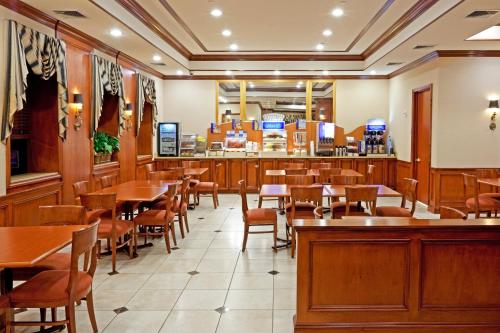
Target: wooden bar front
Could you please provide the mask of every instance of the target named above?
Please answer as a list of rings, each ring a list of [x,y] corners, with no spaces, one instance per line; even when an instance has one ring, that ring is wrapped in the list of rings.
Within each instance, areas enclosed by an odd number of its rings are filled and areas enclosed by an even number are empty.
[[[408,332],[459,332],[500,332],[500,220],[489,219],[471,220],[422,220],[400,219],[374,220],[347,219],[343,220],[298,220],[294,223],[298,234],[297,307],[294,326],[296,333],[327,332],[381,332],[385,333]]]

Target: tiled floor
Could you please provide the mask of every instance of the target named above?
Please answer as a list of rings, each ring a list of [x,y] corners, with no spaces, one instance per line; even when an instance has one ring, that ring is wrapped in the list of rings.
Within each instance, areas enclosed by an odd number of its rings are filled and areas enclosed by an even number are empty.
[[[214,211],[209,198],[202,198],[200,207],[193,211],[189,211],[190,232],[184,240],[178,235],[177,249],[167,256],[164,240],[156,239],[153,247],[139,249],[139,257],[131,260],[124,254],[120,254],[117,268],[120,274],[111,276],[107,274],[111,269],[110,258],[106,257],[100,260],[94,282],[94,298],[99,331],[106,333],[167,333],[214,333],[254,333],[293,333],[292,319],[295,312],[296,265],[286,249],[274,253],[271,248],[272,234],[250,234],[245,254],[241,252],[242,229],[241,204],[238,195],[220,195],[220,207]],[[92,332],[84,301],[78,308],[77,319],[78,333]],[[37,318],[39,311],[28,311],[16,315],[16,320]],[[420,218],[435,217],[419,205],[415,216]],[[378,201],[380,205],[399,204],[400,199],[389,198]],[[285,218],[279,215],[280,236],[284,237]],[[257,196],[249,195],[249,203],[252,207],[257,205]],[[30,332],[37,330],[30,328],[24,329],[18,328],[16,332]],[[263,204],[269,207],[276,206],[276,201],[268,201]]]

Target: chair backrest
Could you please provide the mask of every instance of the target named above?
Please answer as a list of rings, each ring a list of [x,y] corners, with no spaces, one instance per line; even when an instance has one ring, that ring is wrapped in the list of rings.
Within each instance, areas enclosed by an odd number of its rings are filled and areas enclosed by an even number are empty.
[[[299,169],[304,168],[304,163],[284,163],[284,169]]]
[[[332,185],[355,185],[357,180],[356,177],[341,175],[332,175],[331,177],[331,181]]]
[[[366,184],[373,184],[373,177],[375,166],[370,164],[368,166],[366,180]]]
[[[323,185],[310,185],[308,186],[295,186],[290,189],[291,193],[291,205],[290,220],[294,220],[296,213],[296,205],[299,203],[310,203],[317,207],[321,206],[322,203]],[[314,213],[312,208],[310,211],[311,218],[314,218]]]
[[[145,165],[146,178],[149,180],[150,180],[150,173],[155,171],[155,167],[154,163],[149,163]]]
[[[341,174],[341,168],[320,168],[319,171],[319,177],[317,177],[317,182],[323,184],[330,184],[332,181],[332,177]]]
[[[445,206],[441,206],[440,209],[440,219],[459,219],[466,220],[467,218],[467,214],[457,209],[450,207]]]
[[[39,206],[39,219],[40,225],[82,225],[87,224],[86,216],[85,211],[85,207],[81,206],[71,205],[59,205],[55,206]]]
[[[217,183],[218,177],[218,176],[220,172],[222,165],[221,163],[217,163],[215,166],[215,168],[213,176],[213,183],[215,184],[219,184]]]
[[[116,185],[118,182],[118,176],[116,175],[107,175],[100,178],[101,187],[103,188],[107,188],[113,186],[113,181]]]
[[[322,163],[311,163],[310,168],[313,169],[331,169],[332,167],[332,163],[326,163],[320,162]]]
[[[183,204],[187,204],[189,199],[189,195],[190,183],[191,177],[189,176],[185,176],[182,181],[181,186],[181,205]]]
[[[71,263],[70,270],[70,275],[67,288],[70,300],[75,300],[77,290],[79,275],[79,260],[81,255],[90,256],[90,263],[86,271],[93,278],[96,269],[97,257],[98,223],[94,223],[87,228],[73,232],[72,237]]]
[[[309,185],[313,184],[314,181],[314,177],[310,175],[286,175],[285,178],[285,184],[290,185]]]
[[[173,181],[177,180],[177,174],[175,171],[169,170],[168,171],[164,170],[162,171],[158,171],[150,172],[149,175],[150,180],[157,181]]]
[[[479,202],[479,196],[478,192],[479,192],[477,180],[477,176],[463,173],[464,181],[464,194],[466,198],[471,193],[474,200],[474,205],[476,217],[480,217]]]
[[[321,206],[319,206],[315,208],[313,212],[315,220],[316,219],[323,219],[324,216],[323,211],[323,207]]]
[[[242,211],[244,219],[245,222],[247,218],[248,208],[247,197],[246,188],[246,184],[245,180],[240,180],[239,182],[238,180],[239,188],[239,192],[241,197],[242,205]]]
[[[184,176],[184,167],[174,167],[172,168],[168,168],[167,171],[171,171],[174,172],[176,179],[182,179]]]
[[[371,186],[345,186],[346,196],[346,216],[349,215],[350,207],[351,203],[361,202],[365,202],[370,214],[374,216],[376,215],[376,207],[378,188],[375,186]]]
[[[199,161],[182,161],[182,167],[187,168],[200,168],[201,166],[201,162]]]
[[[178,185],[176,184],[170,184],[166,193],[165,192],[166,199],[164,200],[165,204],[165,212],[170,212],[172,209],[174,201],[176,198],[177,189]],[[167,223],[168,221],[169,217],[168,213],[166,214],[165,215],[165,219]]]
[[[306,175],[307,173],[307,169],[305,168],[302,168],[298,169],[285,169],[285,174],[288,175]]]
[[[86,209],[91,210],[103,209],[107,210],[111,210],[112,214],[111,216],[114,221],[116,214],[116,193],[94,193],[92,194],[81,194],[80,196],[82,204]]]
[[[80,195],[88,193],[88,181],[78,181],[80,182],[75,182],[73,185],[73,190],[75,198],[75,204],[79,205],[80,204]]]
[[[414,179],[408,178],[404,178],[402,184],[403,184],[402,195],[402,201],[401,206],[402,208],[406,208],[406,201],[410,201],[411,203],[411,207],[410,212],[413,217],[416,208],[417,194],[417,189],[418,181]]]

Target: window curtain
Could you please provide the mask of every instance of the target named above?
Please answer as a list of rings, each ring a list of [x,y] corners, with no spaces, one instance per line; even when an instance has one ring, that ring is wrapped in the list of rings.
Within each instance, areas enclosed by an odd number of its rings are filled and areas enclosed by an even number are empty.
[[[137,132],[139,132],[140,126],[143,119],[143,111],[145,102],[152,104],[152,115],[153,119],[152,134],[154,135],[156,127],[158,113],[156,101],[156,93],[155,82],[154,80],[139,73],[137,73],[137,103],[136,107],[137,111]]]
[[[98,127],[102,111],[103,101],[105,92],[119,96],[119,120],[118,135],[121,135],[122,131],[125,127],[125,116],[124,111],[125,107],[123,77],[122,70],[120,65],[93,54],[92,69],[92,121],[93,126],[91,128],[93,136]]]
[[[22,110],[26,101],[27,79],[30,67],[33,73],[41,77],[42,79],[47,80],[55,74],[58,82],[58,110],[59,136],[64,140],[66,137],[66,132],[68,121],[68,113],[67,109],[68,103],[66,59],[66,46],[64,42],[56,38],[48,36],[9,19],[8,27],[7,46],[8,50],[6,62],[7,66],[6,73],[6,89],[5,100],[1,123],[1,139],[3,143],[11,134],[14,123],[14,115],[17,111]]]

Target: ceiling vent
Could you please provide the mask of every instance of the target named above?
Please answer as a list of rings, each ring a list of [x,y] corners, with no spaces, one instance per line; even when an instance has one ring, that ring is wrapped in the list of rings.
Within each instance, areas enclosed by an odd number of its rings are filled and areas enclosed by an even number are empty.
[[[87,17],[78,11],[74,10],[54,10],[55,13],[61,15],[74,18],[85,18]]]
[[[401,65],[404,63],[402,62],[390,62],[385,65],[390,66],[396,66]]]
[[[500,10],[478,10],[474,11],[465,17],[468,18],[488,18],[500,12]]]
[[[167,65],[163,62],[152,62],[151,65],[160,66],[165,66]]]
[[[421,49],[427,49],[435,47],[437,45],[433,44],[435,45],[417,45],[412,48],[417,50]]]

